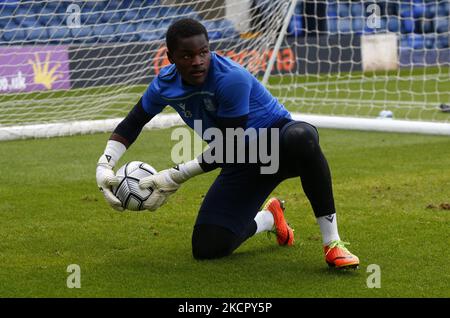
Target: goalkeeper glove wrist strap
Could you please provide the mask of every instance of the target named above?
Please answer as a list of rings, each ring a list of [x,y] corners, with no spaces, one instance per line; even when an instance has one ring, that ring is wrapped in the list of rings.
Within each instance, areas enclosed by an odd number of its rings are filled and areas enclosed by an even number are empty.
[[[196,157],[196,159],[180,164],[173,168],[177,170],[181,173],[177,176],[175,181],[179,183],[185,182],[187,180],[204,172],[200,165]]]
[[[106,147],[104,152],[99,159],[98,164],[105,164],[114,167],[116,163],[126,151],[126,146],[120,142],[113,140],[108,140]]]

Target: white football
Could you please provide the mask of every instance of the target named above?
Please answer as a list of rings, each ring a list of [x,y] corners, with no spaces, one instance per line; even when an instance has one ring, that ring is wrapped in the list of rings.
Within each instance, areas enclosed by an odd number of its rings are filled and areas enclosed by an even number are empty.
[[[116,174],[119,180],[119,185],[112,187],[113,194],[122,202],[122,206],[124,209],[136,211],[144,210],[143,204],[152,193],[152,189],[141,189],[139,186],[140,179],[157,173],[157,171],[149,164],[139,161],[131,161],[120,167]]]

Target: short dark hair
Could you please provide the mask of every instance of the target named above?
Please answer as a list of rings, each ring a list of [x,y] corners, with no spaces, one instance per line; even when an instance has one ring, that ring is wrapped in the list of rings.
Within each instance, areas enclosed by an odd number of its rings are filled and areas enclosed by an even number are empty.
[[[170,25],[167,31],[166,36],[166,43],[168,51],[172,52],[176,49],[178,42],[177,42],[179,38],[186,38],[197,35],[204,34],[208,42],[209,41],[208,34],[206,28],[199,22],[193,19],[189,18],[185,18],[177,21]]]

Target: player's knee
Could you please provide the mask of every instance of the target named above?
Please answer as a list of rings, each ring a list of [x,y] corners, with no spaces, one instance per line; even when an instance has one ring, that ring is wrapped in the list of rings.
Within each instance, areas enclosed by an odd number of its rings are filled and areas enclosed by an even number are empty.
[[[318,133],[314,126],[304,122],[298,122],[291,125],[283,132],[283,139],[284,143],[287,147],[293,151],[297,152],[308,153],[314,153],[320,149],[319,142],[319,138]]]
[[[212,225],[196,225],[193,232],[192,239],[192,253],[194,258],[199,260],[204,259],[214,259],[224,257],[230,255],[234,249],[233,247],[234,243],[229,234],[224,231],[230,232],[229,231],[219,227]]]

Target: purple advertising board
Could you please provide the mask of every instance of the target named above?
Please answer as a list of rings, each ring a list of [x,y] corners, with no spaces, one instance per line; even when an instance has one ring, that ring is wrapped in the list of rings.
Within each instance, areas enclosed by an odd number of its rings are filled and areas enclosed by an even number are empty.
[[[68,46],[22,46],[0,47],[0,94],[36,91],[45,91],[66,89],[70,89],[70,80],[69,65]]]

